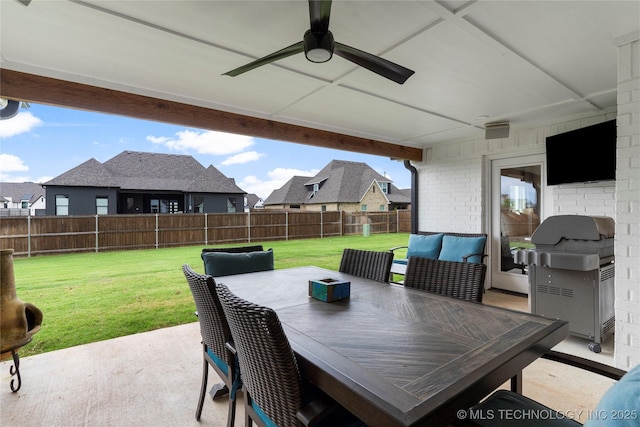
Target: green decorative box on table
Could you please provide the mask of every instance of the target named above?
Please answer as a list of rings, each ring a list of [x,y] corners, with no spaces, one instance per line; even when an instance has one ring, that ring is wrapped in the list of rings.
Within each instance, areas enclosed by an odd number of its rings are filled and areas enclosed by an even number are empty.
[[[342,281],[330,278],[325,279],[315,280],[309,280],[309,296],[325,302],[330,302],[339,300],[349,298],[350,294],[350,281]]]

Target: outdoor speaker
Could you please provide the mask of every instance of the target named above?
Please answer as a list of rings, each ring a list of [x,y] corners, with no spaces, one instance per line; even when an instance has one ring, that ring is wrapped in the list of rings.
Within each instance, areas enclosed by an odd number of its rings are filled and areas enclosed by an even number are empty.
[[[508,138],[509,134],[510,127],[509,122],[497,122],[495,123],[489,123],[485,124],[485,139],[491,139]]]

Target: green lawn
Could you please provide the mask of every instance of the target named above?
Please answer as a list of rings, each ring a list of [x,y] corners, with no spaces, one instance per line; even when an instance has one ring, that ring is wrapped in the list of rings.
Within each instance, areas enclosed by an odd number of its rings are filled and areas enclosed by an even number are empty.
[[[44,318],[42,327],[31,343],[20,350],[21,357],[117,337],[195,321],[193,300],[181,268],[182,264],[190,264],[197,272],[204,272],[200,255],[201,245],[166,249],[40,256],[31,258],[14,258],[14,266],[17,296],[23,301],[32,303],[42,310]],[[372,250],[387,250],[391,247],[405,245],[408,241],[408,233],[398,234],[378,234],[367,237],[357,236],[317,239],[270,242],[262,243],[265,248],[273,248],[276,269],[307,265],[312,265],[337,270],[343,247]],[[406,252],[398,252],[396,256],[403,257]]]

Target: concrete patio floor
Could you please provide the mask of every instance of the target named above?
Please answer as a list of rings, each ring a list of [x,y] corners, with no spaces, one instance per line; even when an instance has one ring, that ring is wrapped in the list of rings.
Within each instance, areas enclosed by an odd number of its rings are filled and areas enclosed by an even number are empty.
[[[200,387],[202,360],[198,322],[188,324],[94,343],[28,357],[21,358],[22,387],[17,393],[11,393],[9,371],[12,361],[0,362],[0,423],[8,426],[226,426],[227,399],[212,401],[207,393],[201,421],[197,422],[194,417]],[[524,394],[584,422],[604,392],[614,381],[549,361],[540,359],[524,370]],[[592,353],[586,348],[587,341],[571,337],[558,345],[556,349],[611,364],[613,363],[613,339],[608,340],[599,354]],[[527,298],[495,292],[487,292],[484,303],[527,311]],[[236,417],[236,426],[244,425],[241,394]],[[209,387],[220,379],[214,373],[210,372]]]

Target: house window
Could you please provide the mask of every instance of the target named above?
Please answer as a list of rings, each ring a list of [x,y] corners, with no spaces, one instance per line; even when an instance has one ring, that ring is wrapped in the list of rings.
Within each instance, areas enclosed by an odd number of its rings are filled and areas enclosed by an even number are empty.
[[[204,213],[204,197],[197,196],[199,197],[194,197],[194,212],[197,213]]]
[[[327,209],[326,205],[321,205],[321,210],[322,212],[326,212],[327,210]]]
[[[380,205],[380,211],[385,211],[385,205],[381,204],[383,205]]]
[[[24,209],[28,209],[29,207],[28,202],[27,200],[23,200],[22,202],[21,200],[21,208]]]
[[[380,182],[379,184],[381,189],[384,194],[388,194],[388,187],[389,183],[387,182]]]
[[[150,199],[150,213],[178,213],[178,201],[174,200]]]
[[[236,205],[236,199],[234,198],[228,198],[227,201],[227,212],[230,213],[237,212]]]
[[[361,206],[361,210],[362,212],[366,212],[367,210],[367,206],[366,204],[362,204]]]
[[[56,205],[55,210],[55,214],[61,216],[68,216],[69,214],[69,197],[66,195],[56,195],[55,197]]]
[[[96,214],[99,215],[104,215],[108,214],[108,197],[102,196],[96,196]]]
[[[289,205],[290,209],[300,209],[300,205],[290,205],[290,207]]]

